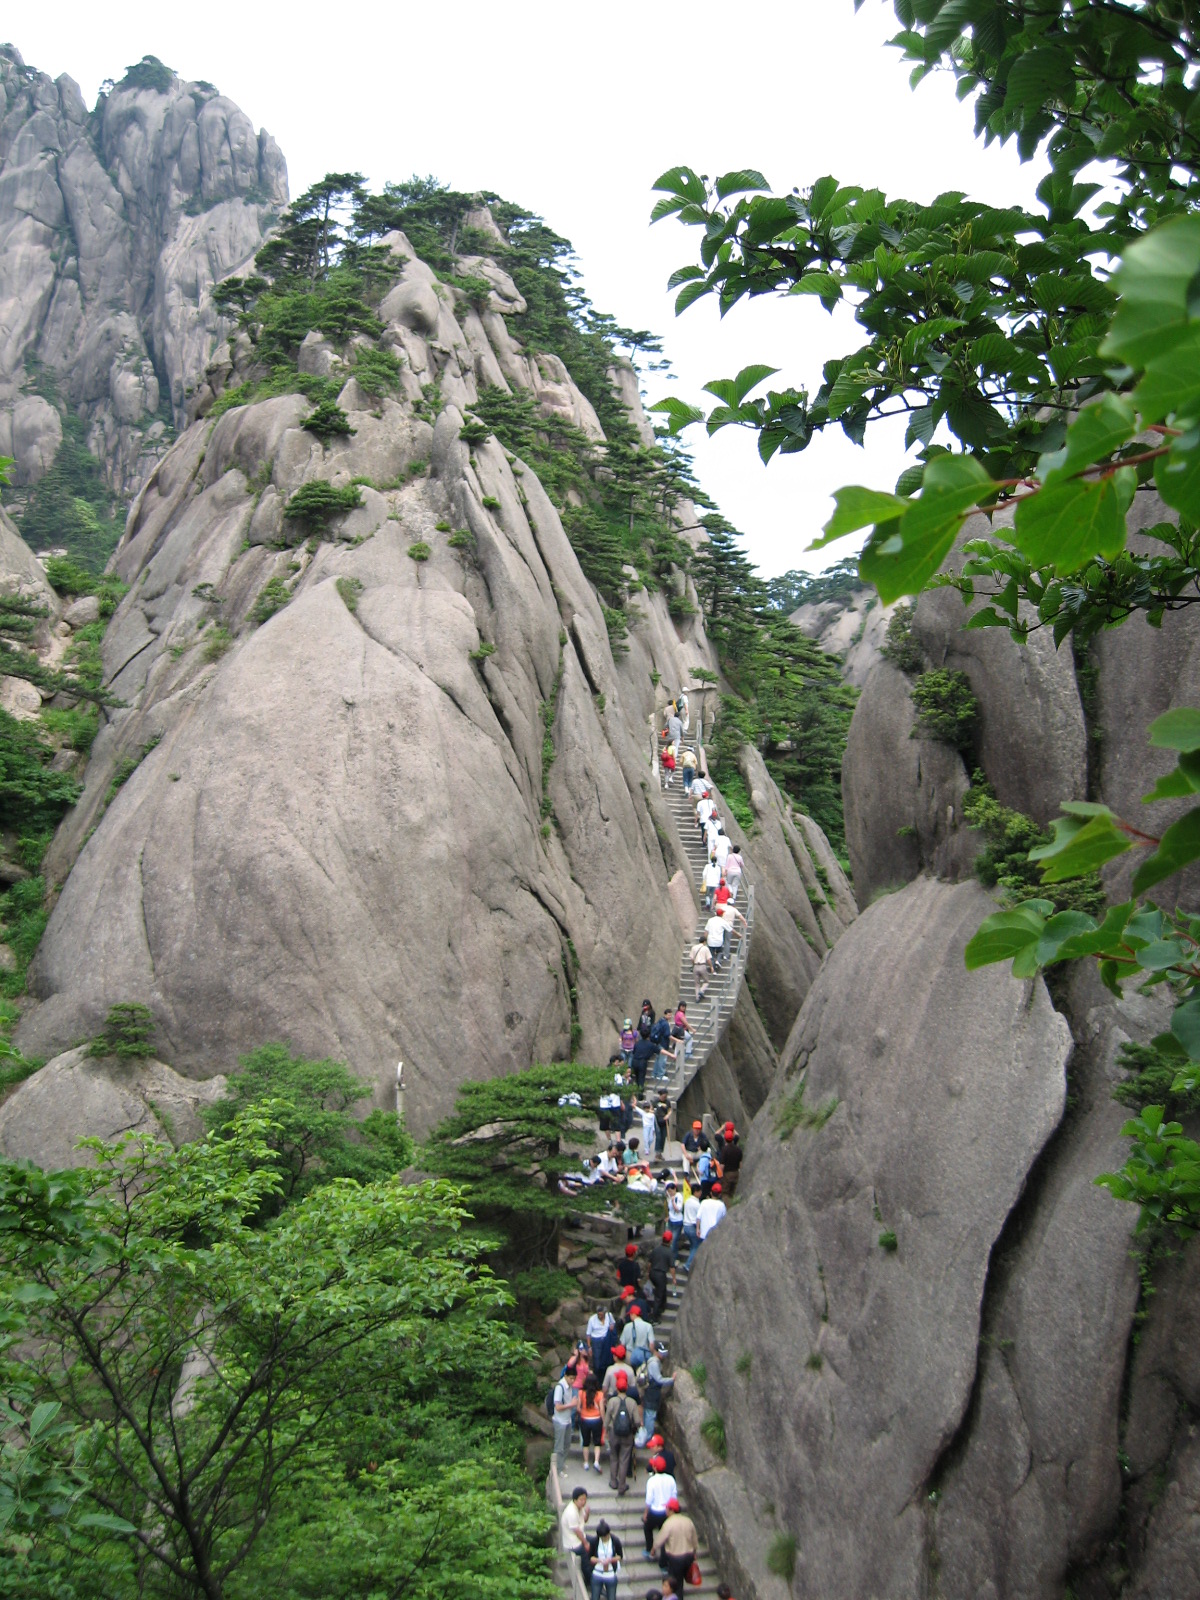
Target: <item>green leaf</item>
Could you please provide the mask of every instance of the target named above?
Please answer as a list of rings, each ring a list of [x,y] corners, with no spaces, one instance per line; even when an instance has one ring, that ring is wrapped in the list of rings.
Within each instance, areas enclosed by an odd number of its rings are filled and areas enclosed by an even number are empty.
[[[1073,474],[1095,463],[1104,461],[1133,436],[1136,430],[1136,413],[1130,400],[1106,393],[1099,401],[1084,408],[1068,429],[1063,450],[1042,458],[1040,468],[1044,485]]]
[[[992,492],[993,482],[983,467],[970,456],[946,453],[937,456],[926,465],[921,496],[905,503],[906,508],[897,525],[878,528],[860,558],[860,575],[878,589],[882,603],[887,604],[905,594],[916,593],[939,569],[955,540],[964,511]]]
[[[899,511],[906,509],[910,502],[895,495],[858,486],[849,486],[834,492],[835,512],[825,525],[822,537],[808,548],[816,549],[857,530],[895,517]]]
[[[1200,437],[1193,428],[1182,438],[1175,440],[1168,455],[1159,459],[1155,465],[1155,479],[1158,490],[1165,502],[1178,510],[1191,520],[1200,522]]]
[[[677,317],[692,304],[712,290],[706,279],[689,283],[680,292],[675,301],[674,309]]]
[[[1170,1033],[1178,1042],[1190,1060],[1200,1060],[1200,999],[1190,999],[1175,1008],[1170,1025]]]
[[[1110,328],[1099,353],[1139,369],[1171,346],[1188,317],[1193,282],[1200,267],[1200,217],[1190,216],[1171,220],[1128,246],[1111,284],[1120,297]]]
[[[1129,850],[1131,846],[1130,840],[1117,826],[1112,814],[1105,807],[1097,807],[1089,818],[1068,815],[1054,819],[1052,827],[1056,836],[1051,843],[1030,851],[1029,860],[1045,863],[1042,870],[1043,880],[1047,883],[1060,882],[1083,876]]]
[[[702,408],[690,405],[675,397],[669,397],[651,405],[648,409],[652,412],[664,413],[668,418],[670,436],[675,437],[686,427],[704,420],[705,414]]]
[[[1131,885],[1135,894],[1140,894],[1200,858],[1200,806],[1189,812],[1165,831],[1155,852],[1141,864],[1134,875]]]
[[[1115,953],[1121,949],[1123,932],[1134,910],[1134,901],[1129,901],[1109,908],[1102,924],[1092,932],[1080,932],[1059,946],[1058,959],[1071,959]]]
[[[1072,58],[1067,48],[1051,45],[1040,45],[1018,56],[1011,66],[1007,79],[1004,107],[1006,112],[1039,109],[1047,102],[1073,103],[1075,87]]]
[[[762,174],[753,169],[742,169],[729,172],[718,178],[716,182],[716,193],[721,200],[735,193],[770,190],[770,186]]]
[[[780,369],[760,364],[746,366],[740,370],[733,381],[735,396],[733,404],[740,405],[750,392],[768,377],[773,375]]]
[[[1036,952],[1038,962],[1040,966],[1048,965],[1060,958],[1060,950],[1072,938],[1096,932],[1095,920],[1080,911],[1065,911],[1052,916],[1046,923],[1038,942]]]
[[[1187,753],[1200,752],[1200,710],[1189,707],[1176,707],[1162,714],[1150,724],[1148,731],[1150,745],[1157,748],[1163,748]]]
[[[1035,951],[1045,922],[1038,914],[1020,909],[995,914],[984,921],[966,946],[963,960],[968,971],[1009,959],[1015,959],[1023,953]]]
[[[1200,751],[1182,754],[1176,767],[1166,774],[1159,777],[1153,790],[1142,797],[1142,803],[1146,804],[1169,798],[1181,798],[1200,791]]]
[[[818,295],[829,308],[841,298],[842,289],[840,281],[831,273],[823,271],[812,271],[804,274],[788,291],[791,295]]]
[[[706,200],[707,194],[704,183],[690,167],[678,166],[663,173],[652,186],[653,191],[666,191],[684,196],[688,200],[696,204],[701,204]]]
[[[1111,558],[1125,548],[1126,526],[1116,485],[1110,478],[1095,483],[1075,479],[1055,483],[1019,501],[1014,520],[1014,541],[1035,567],[1053,565],[1060,576],[1071,573],[1098,554]]]
[[[1152,941],[1139,949],[1136,954],[1138,966],[1144,970],[1154,972],[1167,971],[1178,965],[1187,957],[1189,948],[1180,940],[1174,939]]]
[[[1157,423],[1172,415],[1191,417],[1200,403],[1200,324],[1192,324],[1181,330],[1177,338],[1148,363],[1145,374],[1132,397],[1145,423]]]

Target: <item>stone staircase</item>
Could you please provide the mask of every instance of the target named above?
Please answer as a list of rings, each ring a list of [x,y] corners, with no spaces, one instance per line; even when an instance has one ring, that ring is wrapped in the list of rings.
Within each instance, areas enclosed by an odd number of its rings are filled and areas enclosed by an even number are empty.
[[[693,1003],[694,981],[689,952],[697,941],[703,942],[707,915],[701,908],[703,894],[702,873],[707,860],[706,848],[695,821],[694,802],[684,793],[678,772],[669,788],[665,783],[666,774],[658,762],[657,742],[652,731],[654,772],[667,805],[686,860],[697,905],[696,931],[680,952],[680,995],[685,999],[694,1039],[693,1053],[680,1070],[672,1074],[667,1087],[672,1103],[677,1101],[719,1043],[736,1006],[745,973],[754,924],[754,889],[748,864],[743,874],[736,907],[746,917],[746,928],[739,927],[734,954],[727,966],[713,975],[703,1000]]]
[[[642,1518],[649,1453],[645,1448],[634,1448],[634,1469],[626,1495],[620,1498],[609,1486],[608,1446],[603,1451],[601,1472],[583,1471],[581,1446],[572,1440],[566,1481],[559,1483],[553,1457],[550,1464],[547,1491],[547,1503],[558,1518],[573,1488],[582,1485],[588,1490],[590,1512],[589,1529],[594,1529],[602,1517],[621,1540],[625,1554],[617,1591],[617,1600],[641,1600],[649,1589],[660,1587],[661,1573],[656,1561],[645,1558]],[[714,1600],[720,1578],[708,1550],[702,1526],[697,1522],[698,1547],[697,1558],[704,1581],[698,1589],[687,1586],[687,1594],[701,1600]],[[584,1587],[578,1561],[560,1551],[555,1564],[555,1577],[561,1592],[572,1600],[591,1600]],[[656,1337],[670,1346],[688,1276],[681,1266],[678,1273],[679,1286],[669,1285],[667,1308],[655,1326]],[[665,1428],[661,1414],[657,1429],[670,1439],[669,1419]],[[681,1488],[679,1494],[682,1510],[688,1511],[687,1498]],[[681,1171],[680,1161],[667,1162],[675,1171]]]

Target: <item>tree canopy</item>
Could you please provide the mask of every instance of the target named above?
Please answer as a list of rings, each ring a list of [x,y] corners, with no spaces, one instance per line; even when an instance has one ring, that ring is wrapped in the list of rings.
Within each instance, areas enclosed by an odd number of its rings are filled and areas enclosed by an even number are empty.
[[[704,386],[718,405],[658,402],[674,433],[702,421],[710,433],[734,424],[755,431],[763,460],[802,450],[833,424],[860,443],[875,420],[902,412],[917,460],[892,488],[846,487],[817,547],[865,533],[858,571],[887,602],[938,584],[958,588],[968,609],[967,628],[1004,627],[1021,643],[1035,627],[1079,643],[1139,611],[1151,625],[1200,599],[1200,214],[1200,45],[1194,8],[1165,0],[893,0],[901,30],[893,41],[911,66],[914,86],[932,70],[951,72],[985,142],[1015,140],[1023,160],[1043,151],[1051,168],[1036,190],[1041,210],[987,206],[954,192],[922,205],[828,175],[781,193],[750,167],[709,178],[682,164],[661,175],[652,220],[673,217],[700,232],[697,256],[673,274],[677,312],[712,294],[724,313],[757,294],[813,296],[827,309],[850,305],[863,342],[824,365],[819,385],[763,389],[777,369],[758,364]],[[1051,839],[1030,852],[1048,885],[1082,878],[1131,849],[1142,853],[1130,900],[1099,918],[1029,898],[989,919],[967,950],[970,967],[1007,958],[1024,978],[1067,958],[1096,957],[1108,986],[1170,984],[1177,1002],[1170,1030],[1153,1043],[1179,1070],[1173,1092],[1188,1095],[1200,1084],[1200,920],[1140,898],[1200,856],[1200,807],[1156,834],[1092,801],[1069,801]],[[1200,1227],[1200,1147],[1152,1105],[1126,1127],[1136,1146],[1123,1172],[1099,1180],[1143,1207],[1143,1220]],[[1176,754],[1177,766],[1146,798],[1150,802],[1200,793],[1200,712],[1184,708],[1164,714],[1150,728],[1151,743]],[[1130,550],[1126,517],[1135,497],[1154,490],[1168,510]],[[985,532],[961,542],[965,522],[982,510]]]

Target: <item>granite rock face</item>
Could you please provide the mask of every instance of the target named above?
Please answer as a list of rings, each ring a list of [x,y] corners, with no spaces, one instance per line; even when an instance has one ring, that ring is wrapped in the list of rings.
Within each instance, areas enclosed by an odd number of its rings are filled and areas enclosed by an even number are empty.
[[[89,1057],[84,1046],[58,1056],[21,1084],[0,1106],[0,1153],[8,1160],[28,1160],[50,1171],[90,1162],[90,1155],[75,1148],[85,1135],[113,1141],[124,1133],[141,1132],[164,1142],[183,1143],[203,1136],[201,1109],[223,1097],[226,1081],[222,1075],[200,1082],[189,1080],[162,1063],[148,1058],[131,1062]]]
[[[0,48],[0,453],[15,455],[17,488],[35,484],[52,464],[62,433],[59,405],[81,412],[88,423],[88,443],[118,495],[131,495],[186,416],[187,402],[223,332],[210,295],[215,282],[249,263],[288,197],[285,162],[274,141],[216,89],[172,76],[163,89],[117,85],[89,114],[71,78],[51,79],[26,66],[11,45]]]
[[[436,281],[401,234],[389,235],[397,281],[382,294],[383,342],[402,359],[401,392],[378,400],[361,395],[350,364],[339,400],[355,432],[324,444],[301,426],[310,404],[287,393],[195,421],[156,466],[136,498],[112,567],[130,586],[104,637],[105,678],[119,700],[94,743],[82,798],[60,828],[43,869],[61,889],[29,980],[38,1000],[19,1028],[25,1049],[45,1056],[94,1030],[116,998],[148,1003],[177,1068],[195,1076],[228,1069],[239,1051],[282,1037],[307,1054],[345,1058],[387,1103],[398,1058],[409,1067],[411,1119],[422,1128],[448,1110],[459,1082],[566,1055],[606,1060],[625,1012],[644,993],[675,999],[683,937],[667,885],[683,861],[670,819],[650,778],[650,721],[665,689],[717,664],[698,617],[672,621],[663,592],[637,596],[623,653],[614,657],[603,612],[537,474],[491,440],[470,448],[460,439],[463,411],[486,381],[526,388],[546,412],[598,430],[590,405],[559,363],[522,351],[503,320],[523,303],[500,268],[475,258],[499,306],[480,317]],[[853,897],[818,829],[785,811],[764,771],[753,782],[764,823],[764,1018],[744,1016],[746,1097],[735,1058],[727,1064],[739,1116],[761,1102],[781,1044],[825,948],[854,914]],[[283,514],[296,489],[311,481],[360,482],[362,504],[310,541]],[[237,381],[245,354],[234,342],[205,370],[208,396]],[[432,427],[414,405],[435,376],[447,401]],[[353,356],[310,339],[304,360],[329,369]],[[819,914],[809,902],[819,866],[831,889]],[[141,763],[114,796],[110,785],[121,761]],[[801,940],[789,908],[808,918],[816,954]],[[259,627],[270,583],[284,604]]]
[[[702,1249],[679,1323],[680,1359],[707,1365],[709,1402],[725,1417],[730,1460],[747,1496],[779,1506],[780,1527],[798,1538],[795,1590],[829,1597],[916,1597],[926,1592],[929,1489],[972,1399],[990,1257],[1063,1110],[1071,1037],[1040,982],[1019,985],[994,968],[950,984],[945,978],[990,903],[976,884],[949,886],[923,879],[870,908],[841,936],[808,996],[781,1060],[780,1076],[751,1130],[737,1206]],[[804,1072],[803,1102],[823,1126],[798,1125],[787,1140],[776,1130]],[[748,1379],[736,1367],[745,1354],[752,1358]],[[880,1247],[880,1234],[894,1237],[895,1250]]]

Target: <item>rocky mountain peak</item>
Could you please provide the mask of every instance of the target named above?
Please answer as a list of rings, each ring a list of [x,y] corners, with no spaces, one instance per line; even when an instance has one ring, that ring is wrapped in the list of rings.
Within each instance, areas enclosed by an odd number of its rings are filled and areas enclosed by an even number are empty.
[[[103,466],[108,485],[122,499],[133,493],[184,420],[187,399],[221,337],[222,323],[210,296],[213,283],[250,261],[288,197],[285,160],[273,139],[211,85],[187,81],[150,56],[132,68],[87,111],[78,86],[66,75],[55,81],[25,64],[17,49],[0,45],[0,453],[15,457],[14,484],[28,491],[52,469],[62,443],[67,413],[83,418],[86,445]]]

